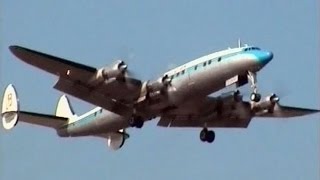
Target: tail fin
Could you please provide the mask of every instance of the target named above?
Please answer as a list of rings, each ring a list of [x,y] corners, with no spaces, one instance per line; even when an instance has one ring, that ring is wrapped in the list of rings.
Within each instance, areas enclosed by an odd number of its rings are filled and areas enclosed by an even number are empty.
[[[56,112],[56,116],[61,117],[70,118],[76,116],[69,102],[69,100],[66,95],[62,95],[59,100],[57,105]]]
[[[11,84],[9,84],[5,90],[2,101],[2,108],[1,112],[2,120],[3,127],[8,130],[11,129],[17,124],[18,120],[19,104],[16,91],[13,85]]]

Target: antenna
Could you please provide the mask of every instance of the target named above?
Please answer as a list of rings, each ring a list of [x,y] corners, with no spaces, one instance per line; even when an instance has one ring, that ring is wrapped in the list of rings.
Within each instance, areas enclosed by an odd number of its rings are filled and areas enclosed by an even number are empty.
[[[239,37],[238,42],[238,48],[241,48],[241,39]]]

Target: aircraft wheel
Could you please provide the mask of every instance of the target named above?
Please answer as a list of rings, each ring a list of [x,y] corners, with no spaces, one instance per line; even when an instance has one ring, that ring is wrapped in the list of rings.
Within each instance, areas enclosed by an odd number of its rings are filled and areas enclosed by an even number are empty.
[[[133,117],[129,119],[129,124],[131,127],[142,128],[144,124],[144,122],[141,118]]]
[[[213,142],[215,138],[215,134],[214,131],[211,130],[207,132],[207,136],[206,139],[208,143],[212,143]]]
[[[136,122],[135,127],[138,128],[142,128],[144,124],[144,121],[142,119],[138,119]]]
[[[202,142],[206,142],[211,143],[215,140],[215,132],[211,130],[209,130],[206,128],[204,128],[200,133],[200,139]]]
[[[205,127],[202,131],[201,129],[200,135],[200,139],[202,142],[206,142],[207,138],[207,133],[208,131]]]
[[[250,97],[250,100],[255,102],[259,102],[261,99],[261,95],[257,93],[252,93]]]
[[[135,127],[136,122],[135,117],[134,119],[133,117],[129,119],[129,124],[131,127]]]

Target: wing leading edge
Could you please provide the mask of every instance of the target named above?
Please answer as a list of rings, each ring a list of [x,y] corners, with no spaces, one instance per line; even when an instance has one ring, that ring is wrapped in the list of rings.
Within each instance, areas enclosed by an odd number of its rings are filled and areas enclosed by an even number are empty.
[[[106,82],[93,83],[98,73],[97,69],[86,65],[74,62],[33,50],[18,46],[10,46],[9,48],[13,54],[23,61],[52,74],[57,75],[59,79],[54,88],[88,102],[121,115],[127,115],[128,112],[131,112],[130,104],[133,104],[135,99],[137,99],[142,85],[141,81],[133,78],[125,77],[125,81],[120,81],[113,79]]]

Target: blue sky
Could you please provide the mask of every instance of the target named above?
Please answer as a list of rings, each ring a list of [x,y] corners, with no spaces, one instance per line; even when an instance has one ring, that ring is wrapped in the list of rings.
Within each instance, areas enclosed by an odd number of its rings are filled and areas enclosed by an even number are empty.
[[[12,83],[16,85],[22,109],[53,114],[58,97],[63,94],[53,89],[56,78],[18,60],[9,52],[8,45],[20,45],[96,67],[101,67],[111,63],[118,58],[125,58],[131,69],[142,79],[155,78],[170,67],[183,63],[209,53],[237,45],[237,39],[241,38],[245,43],[258,46],[274,52],[274,59],[260,73],[258,77],[260,91],[265,94],[285,90],[285,96],[280,100],[284,104],[314,108],[319,108],[319,1],[287,1],[283,0],[257,1],[250,0],[240,1],[155,1],[104,1],[72,0],[66,1],[2,0],[0,10],[0,44],[1,80],[0,89],[4,89],[7,84]],[[320,126],[318,114],[304,117],[287,120],[279,119],[254,119],[247,129],[216,129],[216,141],[212,144],[202,144],[198,138],[199,129],[168,129],[155,127],[155,122],[149,122],[142,130],[130,129],[131,137],[120,152],[108,151],[105,140],[95,138],[73,138],[65,139],[57,137],[54,131],[21,123],[16,128],[9,132],[0,131],[0,179],[76,179],[80,180],[89,179],[181,179],[185,180],[202,179],[319,179]],[[74,107],[79,115],[94,106],[74,98],[71,98]]]

